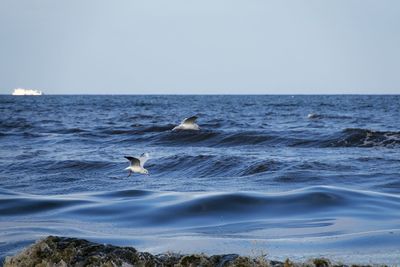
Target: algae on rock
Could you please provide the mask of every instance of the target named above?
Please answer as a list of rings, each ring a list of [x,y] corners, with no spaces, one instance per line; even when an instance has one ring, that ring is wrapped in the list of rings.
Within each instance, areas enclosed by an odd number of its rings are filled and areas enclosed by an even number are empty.
[[[86,266],[91,267],[99,266],[104,267],[130,267],[134,266],[143,267],[198,267],[196,266],[206,267],[304,267],[308,266],[313,267],[347,267],[346,265],[340,264],[335,265],[325,258],[313,259],[305,263],[294,263],[288,259],[284,262],[267,260],[264,256],[255,258],[232,254],[208,256],[204,254],[181,255],[174,253],[155,255],[145,252],[138,252],[135,248],[129,247],[121,247],[110,245],[97,244],[83,239],[50,236],[37,242],[20,253],[12,257],[7,257],[4,263],[4,267],[67,267],[71,266],[82,267]]]

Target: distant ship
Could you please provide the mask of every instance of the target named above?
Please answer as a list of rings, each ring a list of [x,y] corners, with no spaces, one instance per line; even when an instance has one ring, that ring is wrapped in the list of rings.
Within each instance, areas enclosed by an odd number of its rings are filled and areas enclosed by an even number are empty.
[[[28,89],[18,88],[16,90],[15,88],[12,94],[13,95],[43,95],[42,91],[32,89]]]

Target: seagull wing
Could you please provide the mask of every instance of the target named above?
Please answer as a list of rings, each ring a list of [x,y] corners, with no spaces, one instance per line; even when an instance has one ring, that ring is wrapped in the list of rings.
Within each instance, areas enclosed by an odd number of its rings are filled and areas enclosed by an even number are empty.
[[[129,156],[125,156],[125,158],[129,160],[132,167],[133,166],[141,166],[140,164],[140,160],[137,158]]]
[[[196,116],[191,116],[193,117],[185,118],[182,122],[182,124],[192,124],[196,122],[194,121],[196,121],[198,117]]]
[[[143,153],[139,158],[141,168],[142,166],[143,168],[145,163],[146,163],[149,158],[149,154],[147,153]]]

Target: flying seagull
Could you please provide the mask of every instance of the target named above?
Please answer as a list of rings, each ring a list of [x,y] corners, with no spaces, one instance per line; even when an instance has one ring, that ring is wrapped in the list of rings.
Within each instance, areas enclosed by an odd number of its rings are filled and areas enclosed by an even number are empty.
[[[185,118],[181,123],[181,124],[173,128],[172,131],[179,130],[200,130],[199,126],[195,123],[198,117],[196,116],[191,116],[193,117]]]
[[[125,169],[125,170],[129,170],[129,174],[128,177],[133,173],[148,174],[148,170],[144,168],[145,161],[146,162],[149,158],[149,157],[148,153],[143,153],[140,157],[136,158],[137,157],[125,156],[126,159],[130,161],[130,166],[126,168]]]

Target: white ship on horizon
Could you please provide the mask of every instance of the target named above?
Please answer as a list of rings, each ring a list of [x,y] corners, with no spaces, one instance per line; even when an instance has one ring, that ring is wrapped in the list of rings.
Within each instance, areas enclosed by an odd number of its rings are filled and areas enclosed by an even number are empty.
[[[43,92],[38,90],[31,89],[17,88],[13,91],[12,95],[19,95],[17,96],[26,95],[24,96],[29,95],[43,95]]]

